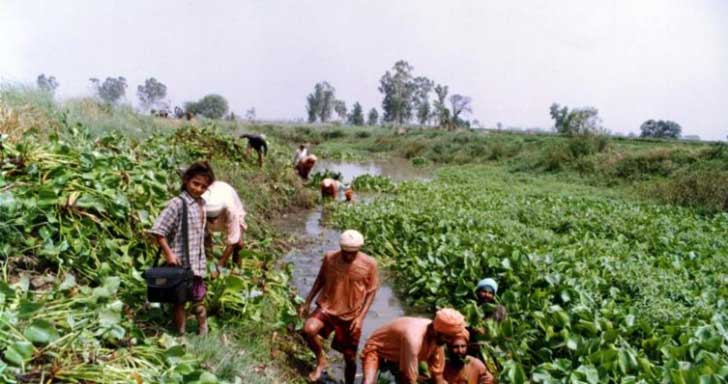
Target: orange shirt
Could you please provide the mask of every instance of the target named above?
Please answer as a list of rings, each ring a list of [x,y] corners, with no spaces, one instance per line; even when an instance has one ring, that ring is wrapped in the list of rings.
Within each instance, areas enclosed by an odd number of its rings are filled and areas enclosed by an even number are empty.
[[[469,356],[468,356],[465,364],[463,367],[457,368],[449,364],[446,364],[444,372],[444,377],[448,384],[493,384],[494,379],[492,375],[485,366],[479,359]]]
[[[343,260],[340,251],[330,251],[325,254],[323,263],[319,272],[319,277],[323,279],[323,286],[316,303],[323,312],[346,321],[352,320],[361,314],[367,294],[376,291],[379,285],[377,263],[373,258],[359,251],[352,262],[348,263]]]
[[[398,363],[401,373],[414,383],[418,375],[418,363],[425,360],[428,364],[431,377],[442,376],[444,368],[444,351],[442,347],[438,346],[434,338],[426,339],[427,328],[432,321],[430,319],[410,317],[400,317],[376,330],[368,339],[363,350],[363,355],[366,356],[371,353],[376,353],[379,358]]]

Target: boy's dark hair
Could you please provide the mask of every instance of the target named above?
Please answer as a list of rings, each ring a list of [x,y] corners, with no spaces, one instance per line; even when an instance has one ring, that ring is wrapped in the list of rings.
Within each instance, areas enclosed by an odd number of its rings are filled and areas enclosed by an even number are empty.
[[[182,183],[181,190],[184,191],[186,183],[193,178],[200,175],[208,178],[210,185],[215,181],[215,176],[213,170],[207,161],[202,161],[200,162],[196,162],[190,165],[184,172],[182,176]]]

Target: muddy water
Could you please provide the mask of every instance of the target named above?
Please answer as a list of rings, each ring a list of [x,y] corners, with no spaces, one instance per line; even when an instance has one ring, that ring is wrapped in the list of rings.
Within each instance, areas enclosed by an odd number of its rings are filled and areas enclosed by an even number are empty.
[[[283,229],[302,238],[300,245],[290,251],[285,257],[285,261],[294,264],[292,282],[299,296],[306,297],[310,291],[318,272],[325,251],[338,249],[339,231],[322,225],[322,217],[325,213],[324,209],[320,206],[314,209],[286,215]],[[429,170],[414,167],[404,160],[360,163],[325,161],[319,162],[313,172],[328,170],[341,173],[344,182],[349,183],[356,177],[364,174],[389,176],[396,180],[415,179],[425,179],[429,174]],[[380,326],[407,313],[394,291],[392,285],[386,274],[380,270],[380,287],[362,326],[361,348],[371,333]],[[329,353],[329,365],[324,383],[343,382],[343,361],[340,354],[332,350]],[[361,367],[358,366],[357,381],[361,378]]]

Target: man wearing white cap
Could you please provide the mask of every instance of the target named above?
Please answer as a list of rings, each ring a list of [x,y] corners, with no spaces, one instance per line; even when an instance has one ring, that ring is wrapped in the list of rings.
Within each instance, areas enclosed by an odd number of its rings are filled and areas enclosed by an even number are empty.
[[[356,368],[356,356],[363,321],[372,303],[379,285],[377,263],[373,258],[360,251],[364,243],[363,235],[354,230],[346,230],[340,237],[340,250],[326,252],[316,280],[300,311],[302,317],[307,315],[312,301],[318,296],[316,302],[317,308],[306,320],[303,332],[309,346],[317,357],[317,366],[309,375],[309,380],[314,382],[319,379],[326,365],[326,358],[323,348],[323,341],[334,331],[333,349],[343,353],[345,361],[345,382],[349,384],[354,383]]]
[[[218,263],[220,267],[224,266],[231,254],[235,264],[239,264],[238,253],[243,247],[243,233],[247,228],[245,221],[246,212],[245,211],[236,190],[230,184],[220,181],[215,181],[202,196],[205,201],[205,205],[208,223],[207,227],[210,232],[222,232],[225,234],[224,239],[226,246]],[[215,278],[219,275],[218,271],[214,271],[211,276]]]

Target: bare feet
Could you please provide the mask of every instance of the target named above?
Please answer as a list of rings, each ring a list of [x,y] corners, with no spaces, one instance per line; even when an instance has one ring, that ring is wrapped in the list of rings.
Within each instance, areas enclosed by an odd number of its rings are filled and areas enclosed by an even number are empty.
[[[317,360],[317,365],[314,369],[309,375],[308,377],[309,381],[313,383],[318,381],[320,378],[326,366],[327,362],[326,358],[324,354],[320,355]]]

